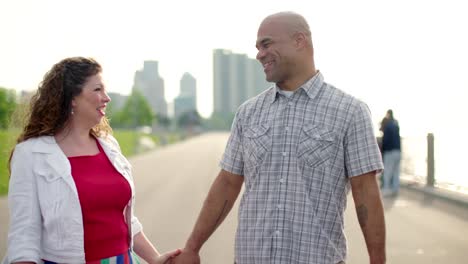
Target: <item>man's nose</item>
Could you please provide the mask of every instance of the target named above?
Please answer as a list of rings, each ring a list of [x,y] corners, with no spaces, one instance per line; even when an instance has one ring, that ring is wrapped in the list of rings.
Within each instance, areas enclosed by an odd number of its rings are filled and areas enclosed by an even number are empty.
[[[256,59],[260,61],[264,58],[265,54],[265,52],[261,49],[259,49],[256,56]]]

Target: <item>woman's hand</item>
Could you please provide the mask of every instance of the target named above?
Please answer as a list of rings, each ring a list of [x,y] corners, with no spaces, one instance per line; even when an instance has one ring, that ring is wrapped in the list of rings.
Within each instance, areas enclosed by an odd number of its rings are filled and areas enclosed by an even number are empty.
[[[162,254],[157,257],[154,261],[148,264],[171,264],[174,257],[178,256],[181,252],[181,249],[176,249]]]

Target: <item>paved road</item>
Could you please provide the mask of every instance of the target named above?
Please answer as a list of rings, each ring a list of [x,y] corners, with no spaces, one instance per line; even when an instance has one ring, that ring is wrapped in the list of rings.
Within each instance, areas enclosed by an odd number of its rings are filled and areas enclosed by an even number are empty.
[[[166,147],[131,159],[137,188],[137,201],[136,212],[143,224],[145,232],[161,251],[165,251],[178,247],[182,247],[192,227],[210,185],[219,170],[217,165],[222,154],[227,137],[226,133],[213,133],[194,138],[190,140]],[[388,263],[406,264],[433,263],[466,263],[468,258],[468,210],[455,207],[409,191],[402,191],[398,199],[385,199],[388,240]],[[237,215],[237,205],[223,224],[202,249],[202,263],[215,264],[233,263],[233,244]],[[348,263],[355,264],[366,263],[367,259],[364,242],[355,215],[351,197],[349,195],[349,203],[346,215],[346,227],[349,249]],[[0,255],[5,249],[4,237],[6,229],[5,223],[6,209],[4,199],[0,199],[0,218],[2,225],[0,231]]]

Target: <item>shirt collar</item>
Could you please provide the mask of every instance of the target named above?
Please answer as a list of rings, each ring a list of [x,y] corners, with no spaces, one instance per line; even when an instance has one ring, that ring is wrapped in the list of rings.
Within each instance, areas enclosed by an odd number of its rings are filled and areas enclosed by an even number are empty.
[[[324,78],[320,71],[316,71],[318,72],[311,78],[298,88],[299,89],[303,89],[310,99],[313,99],[317,94],[322,86],[324,82]],[[270,103],[273,103],[276,99],[279,93],[280,88],[275,84],[272,91],[273,91],[270,98]]]

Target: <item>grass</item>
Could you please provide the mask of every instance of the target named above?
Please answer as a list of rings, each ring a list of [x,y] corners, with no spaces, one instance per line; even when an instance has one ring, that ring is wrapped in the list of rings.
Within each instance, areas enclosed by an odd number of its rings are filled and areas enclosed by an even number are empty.
[[[0,130],[0,196],[5,195],[8,191],[8,182],[9,174],[7,165],[10,153],[15,144],[16,138],[18,137],[19,131],[15,130]],[[118,140],[120,146],[123,154],[127,157],[137,154],[137,143],[139,138],[144,135],[152,138],[154,142],[158,145],[160,142],[160,138],[156,135],[146,135],[136,131],[132,130],[114,130],[113,133],[114,137]],[[169,135],[168,143],[172,143],[181,139],[177,134]]]
[[[6,194],[8,190],[8,180],[9,176],[8,167],[8,161],[10,153],[15,144],[16,139],[18,135],[19,131],[13,130],[0,130],[0,196]]]
[[[127,157],[134,155],[136,152],[136,146],[138,141],[139,135],[140,137],[139,133],[131,130],[114,130],[112,135],[116,138],[119,143],[122,153]]]

